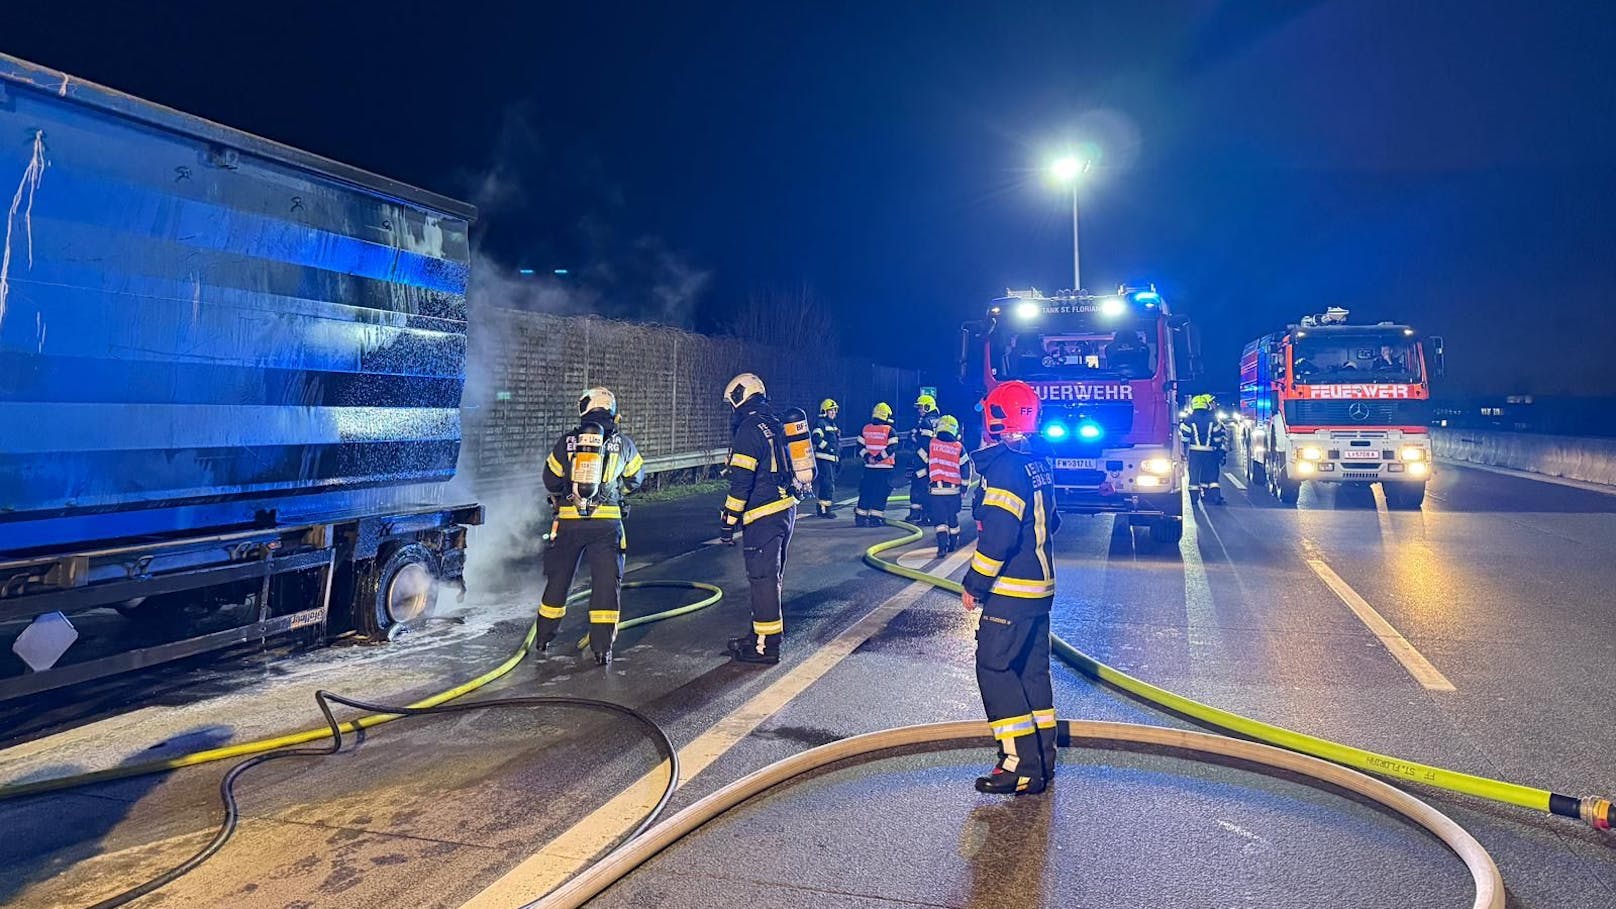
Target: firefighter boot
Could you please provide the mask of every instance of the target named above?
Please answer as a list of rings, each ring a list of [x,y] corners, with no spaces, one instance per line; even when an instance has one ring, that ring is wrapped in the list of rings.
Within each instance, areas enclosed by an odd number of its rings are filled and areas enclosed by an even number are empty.
[[[1035,794],[1045,791],[1047,779],[1039,736],[1034,732],[1000,740],[1000,759],[988,775],[976,778],[975,785],[977,791],[988,794]]]
[[[1022,794],[1035,794],[1043,792],[1047,785],[1047,778],[1041,774],[1037,776],[1026,776],[1016,772],[1005,770],[1001,765],[995,765],[989,774],[976,778],[975,789],[980,793],[1001,795]]]
[[[936,546],[937,546],[936,559],[943,559],[949,552],[949,543],[947,531],[943,529],[936,530]]]
[[[765,665],[777,665],[780,661],[779,651],[781,635],[760,636],[755,634],[748,634],[728,640],[727,648],[730,655],[736,662]]]

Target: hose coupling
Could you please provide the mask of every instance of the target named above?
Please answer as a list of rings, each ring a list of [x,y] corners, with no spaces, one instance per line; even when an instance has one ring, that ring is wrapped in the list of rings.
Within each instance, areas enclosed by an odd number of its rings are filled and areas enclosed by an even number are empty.
[[[1580,800],[1579,812],[1582,820],[1596,829],[1603,830],[1610,830],[1616,827],[1616,805],[1608,799],[1597,797],[1585,797]]]

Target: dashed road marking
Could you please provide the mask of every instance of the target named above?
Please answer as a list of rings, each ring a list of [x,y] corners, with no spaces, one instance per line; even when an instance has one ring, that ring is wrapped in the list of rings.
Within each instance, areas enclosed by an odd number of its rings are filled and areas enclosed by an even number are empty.
[[[1429,691],[1456,691],[1455,686],[1433,665],[1376,610],[1328,565],[1321,559],[1309,556],[1305,561],[1315,573],[1354,613],[1416,680]]]
[[[655,804],[666,784],[666,761],[540,849],[464,904],[460,909],[503,909],[531,902],[565,882],[640,823],[648,807]],[[880,604],[831,641],[823,645],[679,751],[683,784],[694,778],[886,626],[893,618],[911,607],[933,586],[916,580]],[[950,577],[972,556],[974,546],[950,555],[934,573]]]

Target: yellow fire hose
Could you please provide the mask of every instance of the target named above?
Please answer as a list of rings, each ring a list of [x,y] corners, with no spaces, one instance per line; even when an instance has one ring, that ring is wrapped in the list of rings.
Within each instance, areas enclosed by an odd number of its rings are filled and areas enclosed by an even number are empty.
[[[1052,633],[1051,641],[1053,653],[1082,673],[1179,714],[1266,743],[1392,778],[1444,789],[1515,806],[1533,809],[1585,822],[1598,830],[1609,830],[1616,825],[1616,808],[1609,799],[1594,797],[1578,798],[1509,782],[1469,774],[1384,755],[1266,723],[1185,697],[1137,678],[1089,656],[1064,639]],[[888,520],[889,524],[910,531],[906,536],[870,547],[863,556],[866,563],[882,571],[929,584],[956,593],[962,592],[960,583],[881,558],[881,553],[922,539],[924,530],[906,522]]]
[[[327,738],[333,734],[330,725],[313,729],[194,752],[174,757],[79,774],[0,786],[0,800],[161,772],[212,762],[247,756]],[[526,657],[536,632],[536,626],[530,626],[519,648],[498,665],[477,677],[407,705],[407,709],[416,710],[438,706],[475,691],[508,674]],[[669,588],[701,590],[708,595],[694,603],[626,621],[619,628],[632,627],[679,616],[714,605],[722,599],[723,591],[714,584],[686,581],[630,581],[623,584],[624,589]],[[406,714],[371,714],[340,725],[342,733],[350,733],[391,722]],[[586,598],[590,592],[586,588],[569,596],[569,603]]]

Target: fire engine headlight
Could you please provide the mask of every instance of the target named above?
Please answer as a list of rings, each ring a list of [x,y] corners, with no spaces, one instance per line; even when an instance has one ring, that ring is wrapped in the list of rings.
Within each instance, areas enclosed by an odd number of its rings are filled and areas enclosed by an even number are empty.
[[[1040,307],[1038,303],[1031,301],[1024,301],[1017,304],[1014,311],[1016,317],[1021,320],[1028,321],[1036,319],[1040,314]]]
[[[1400,454],[1400,460],[1407,462],[1417,462],[1425,460],[1425,453],[1424,449],[1417,447],[1409,446],[1401,449]]]
[[[1153,457],[1144,459],[1140,464],[1140,469],[1146,473],[1161,476],[1169,475],[1172,471],[1172,461],[1165,457]]]
[[[1164,480],[1158,477],[1152,476],[1139,476],[1136,481],[1137,487],[1146,488],[1159,487],[1164,484]]]
[[[1423,478],[1429,475],[1430,470],[1429,465],[1425,462],[1421,461],[1408,464],[1408,472],[1410,476]]]
[[[1101,315],[1108,318],[1113,318],[1121,316],[1127,309],[1125,302],[1120,297],[1105,297],[1099,303],[1098,309]]]
[[[1319,447],[1313,446],[1302,447],[1299,453],[1300,458],[1304,461],[1318,461],[1323,459],[1323,452]]]
[[[1302,475],[1308,475],[1312,474],[1317,470],[1317,466],[1314,462],[1308,461],[1303,461],[1297,464],[1297,472]]]

